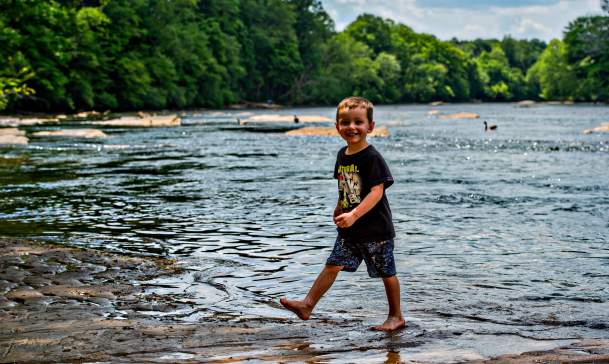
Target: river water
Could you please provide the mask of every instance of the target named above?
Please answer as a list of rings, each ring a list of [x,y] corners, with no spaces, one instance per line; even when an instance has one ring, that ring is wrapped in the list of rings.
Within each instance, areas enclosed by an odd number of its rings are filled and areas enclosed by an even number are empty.
[[[609,135],[581,133],[609,120],[609,106],[588,105],[540,105],[521,109],[512,104],[459,104],[434,107],[426,105],[380,106],[375,109],[376,124],[388,126],[391,137],[369,139],[385,157],[397,183],[387,190],[397,234],[395,255],[407,319],[412,325],[406,336],[425,337],[426,346],[477,345],[477,351],[487,356],[510,351],[502,346],[532,348],[531,343],[609,336]],[[298,137],[271,130],[257,131],[236,127],[236,119],[269,112],[222,110],[186,114],[181,127],[144,129],[105,128],[109,138],[100,141],[33,138],[27,147],[0,148],[0,236],[38,238],[115,251],[175,257],[191,269],[189,281],[178,287],[196,299],[201,308],[184,314],[186,321],[213,317],[264,319],[291,317],[275,303],[280,296],[303,297],[332,248],[336,231],[330,220],[337,195],[332,173],[336,152],[343,144],[335,137]],[[387,310],[383,287],[379,280],[369,279],[363,266],[356,274],[343,273],[316,310],[316,316],[368,325],[382,321]],[[480,120],[444,120],[427,114],[433,108],[445,113],[468,111],[481,114]],[[279,114],[334,116],[334,108],[280,109]],[[483,120],[499,125],[495,132],[484,132]],[[54,127],[26,127],[30,132]]]

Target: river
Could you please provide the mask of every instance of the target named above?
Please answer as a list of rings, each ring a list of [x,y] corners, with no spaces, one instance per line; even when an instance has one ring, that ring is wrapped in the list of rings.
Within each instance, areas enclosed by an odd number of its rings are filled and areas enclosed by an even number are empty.
[[[497,355],[517,348],[534,349],[533,343],[559,342],[577,338],[609,338],[609,134],[582,134],[583,130],[609,121],[609,106],[540,104],[522,109],[513,104],[450,104],[437,107],[426,105],[376,106],[376,124],[388,126],[391,137],[369,139],[384,156],[397,182],[387,190],[397,234],[395,255],[406,315],[413,328],[407,335],[427,335],[427,347],[474,347],[484,355]],[[247,130],[236,126],[235,120],[268,111],[214,110],[185,114],[182,126],[170,128],[104,128],[109,137],[101,140],[33,138],[26,147],[0,148],[4,161],[0,166],[0,236],[42,239],[113,251],[175,257],[193,272],[182,285],[169,285],[162,293],[179,291],[197,299],[200,309],[184,313],[183,320],[198,320],[211,317],[264,319],[291,317],[275,303],[280,296],[303,297],[331,250],[336,232],[331,217],[337,194],[332,171],[337,150],[344,144],[336,137],[288,136],[281,132]],[[357,273],[343,273],[316,310],[317,316],[365,326],[380,323],[387,311],[381,282],[367,277],[364,266]],[[432,108],[447,113],[467,111],[481,114],[480,120],[446,120],[427,114]],[[334,107],[282,109],[279,114],[334,116]],[[499,126],[495,132],[484,132],[483,119]],[[55,128],[47,126],[27,126],[27,132]]]

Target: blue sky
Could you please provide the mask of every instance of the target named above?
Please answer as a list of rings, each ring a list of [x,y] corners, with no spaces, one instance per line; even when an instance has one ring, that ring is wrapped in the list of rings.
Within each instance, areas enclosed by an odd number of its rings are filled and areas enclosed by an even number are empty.
[[[562,32],[569,22],[580,16],[601,13],[600,0],[322,0],[323,6],[336,23],[336,29],[340,31],[360,14],[366,12],[406,24],[418,32],[433,34],[441,39],[449,39],[455,37],[462,39],[487,38],[503,38],[506,34],[519,39],[537,38],[548,41],[554,38],[562,38]]]

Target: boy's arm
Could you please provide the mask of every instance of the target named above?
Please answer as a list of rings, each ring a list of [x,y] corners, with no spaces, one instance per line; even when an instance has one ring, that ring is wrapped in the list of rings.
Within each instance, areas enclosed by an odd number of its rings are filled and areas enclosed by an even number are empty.
[[[342,213],[337,216],[335,215],[334,221],[337,226],[341,228],[347,228],[351,226],[362,216],[372,209],[381,199],[383,195],[384,189],[384,183],[380,183],[380,184],[373,186],[370,191],[358,206],[349,212],[345,213]],[[337,209],[339,207],[337,204]]]
[[[342,214],[341,200],[339,199],[338,198],[336,206],[333,213],[333,219],[334,219],[341,214]]]

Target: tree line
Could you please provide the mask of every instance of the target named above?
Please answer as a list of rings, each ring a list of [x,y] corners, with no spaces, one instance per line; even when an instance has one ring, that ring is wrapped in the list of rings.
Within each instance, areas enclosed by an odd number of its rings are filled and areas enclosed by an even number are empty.
[[[335,32],[333,21],[323,8],[320,0],[0,0],[0,107],[13,111],[69,111],[91,109],[133,110],[140,109],[175,109],[199,107],[220,107],[244,101],[264,102],[268,100],[293,105],[334,104],[347,95],[360,95],[379,103],[399,103],[441,101],[510,101],[526,99],[591,101],[609,101],[609,0],[599,1],[604,14],[577,18],[565,28],[563,39],[554,39],[548,44],[539,40],[517,40],[512,38],[442,41],[431,35],[418,33],[406,25],[369,14],[362,14],[341,32]]]

